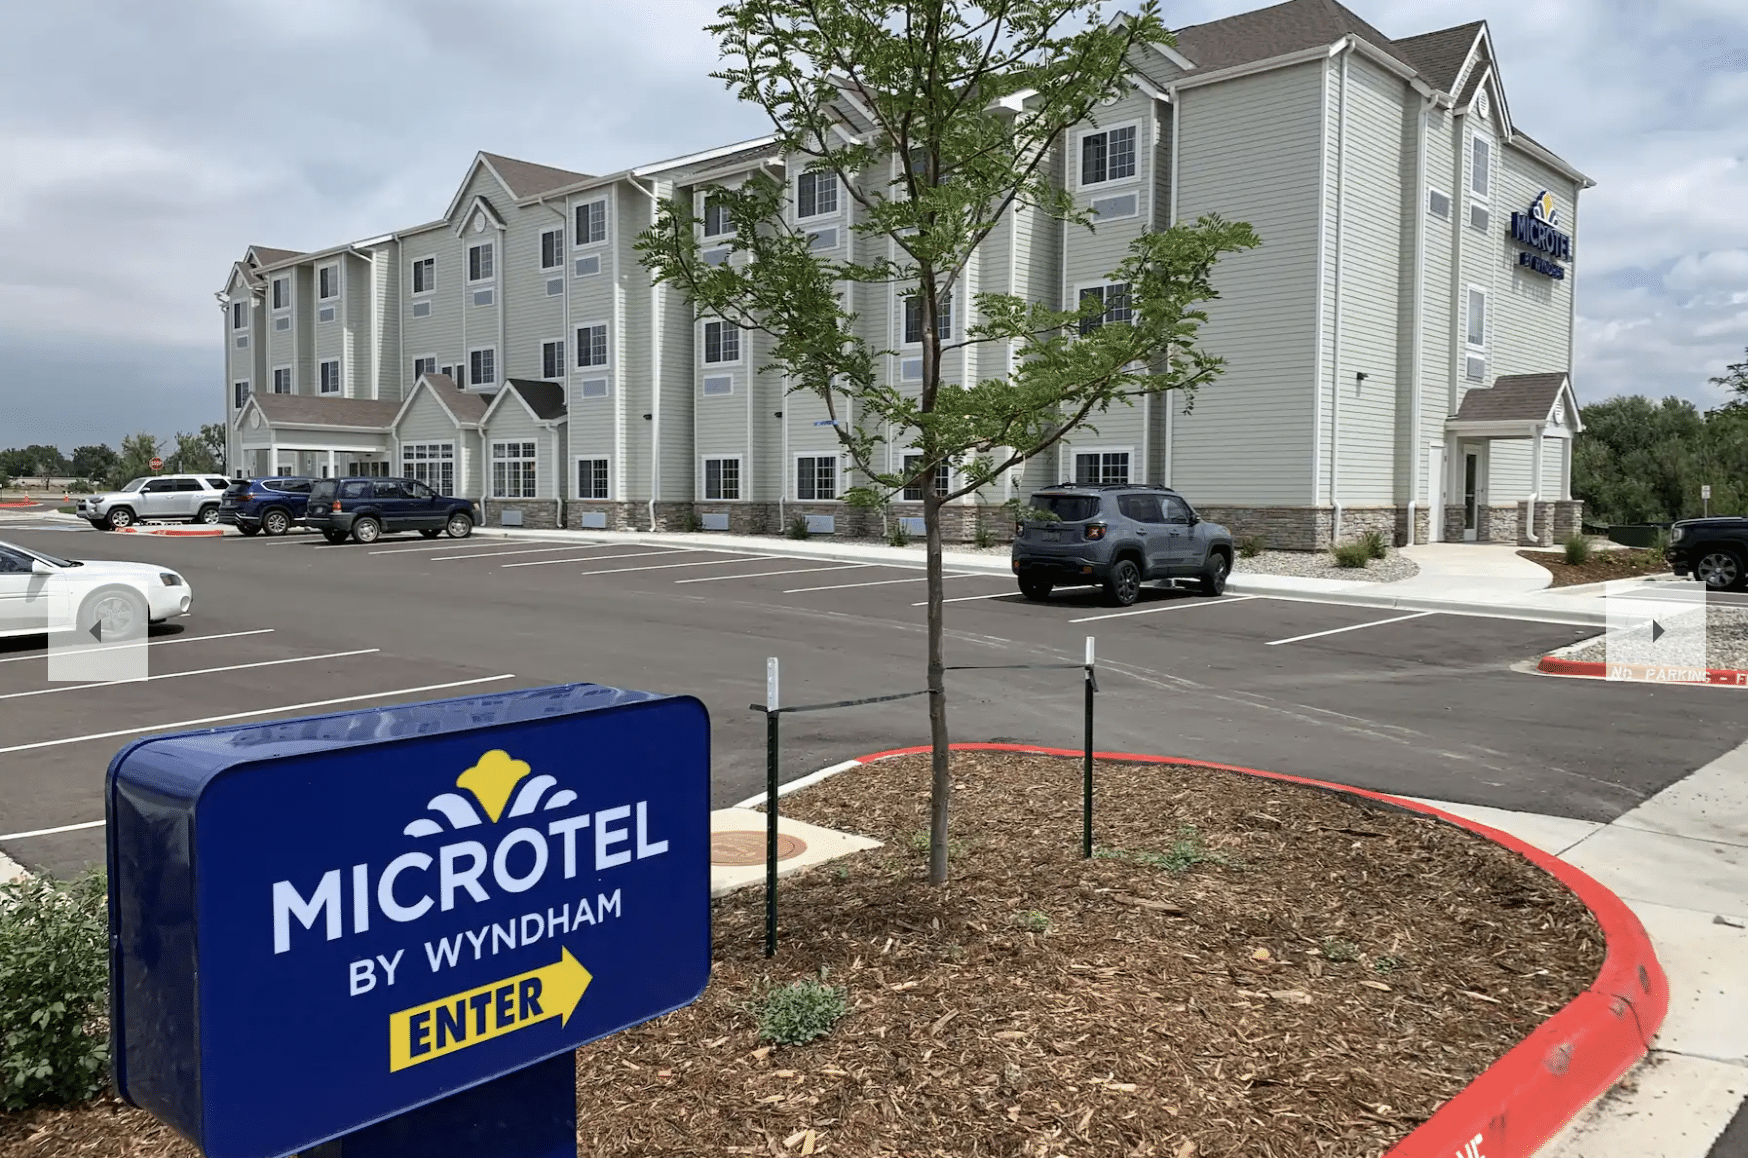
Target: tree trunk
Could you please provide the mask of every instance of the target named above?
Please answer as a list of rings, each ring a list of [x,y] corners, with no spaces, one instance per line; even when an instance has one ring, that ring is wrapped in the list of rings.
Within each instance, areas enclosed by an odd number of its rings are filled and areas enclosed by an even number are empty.
[[[932,755],[929,882],[934,885],[946,884],[948,873],[948,825],[951,787],[948,768],[949,740],[944,683],[944,660],[943,651],[944,621],[942,557],[941,502],[935,494],[931,477],[925,486],[924,505],[926,558],[929,713]]]

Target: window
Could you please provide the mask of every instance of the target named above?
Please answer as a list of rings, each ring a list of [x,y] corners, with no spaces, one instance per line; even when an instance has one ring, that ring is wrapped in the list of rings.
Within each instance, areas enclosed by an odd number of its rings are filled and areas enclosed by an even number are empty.
[[[272,370],[272,392],[276,394],[288,394],[292,392],[291,367],[279,367]]]
[[[904,319],[904,343],[909,344],[919,344],[923,339],[922,299],[914,295],[904,299],[903,313]],[[946,294],[937,300],[936,330],[938,339],[945,340],[952,338],[952,294]]]
[[[549,379],[562,377],[565,372],[565,358],[564,341],[546,341],[542,346],[542,376]]]
[[[1135,177],[1136,171],[1136,147],[1137,127],[1132,125],[1084,135],[1081,139],[1081,173],[1080,182],[1083,186]]]
[[[564,260],[564,242],[562,229],[547,230],[541,234],[541,268],[547,270],[562,267]]]
[[[1428,210],[1432,215],[1449,221],[1451,213],[1451,201],[1449,196],[1437,190],[1428,190]]]
[[[709,321],[704,324],[704,361],[708,364],[739,362],[740,357],[740,331],[737,325],[720,321]]]
[[[455,486],[455,447],[453,442],[403,444],[401,450],[401,475],[423,482],[441,494],[452,494]]]
[[[708,237],[726,235],[733,231],[733,222],[727,207],[716,196],[706,196],[703,215],[703,236]]]
[[[836,458],[831,456],[803,457],[797,459],[797,500],[826,501],[836,499]]]
[[[1490,143],[1485,137],[1475,136],[1472,140],[1471,173],[1471,193],[1478,198],[1488,197],[1490,190]]]
[[[489,280],[494,277],[494,243],[487,242],[470,246],[468,250],[468,281],[480,281]]]
[[[575,245],[584,246],[603,242],[606,238],[606,213],[607,203],[604,199],[594,201],[577,206],[575,212]]]
[[[469,351],[469,385],[490,385],[496,383],[495,358],[495,348],[486,348]]]
[[[728,458],[707,458],[703,460],[704,491],[705,500],[740,500],[740,472],[741,462],[738,457]]]
[[[1118,506],[1121,514],[1137,522],[1148,524],[1163,524],[1166,520],[1161,508],[1161,495],[1124,495],[1119,497]]]
[[[424,374],[435,374],[437,370],[437,361],[435,357],[423,357],[414,359],[413,366],[413,376],[415,381]]]
[[[951,469],[948,463],[940,463],[934,470],[933,489],[936,496],[946,495],[950,488]],[[908,502],[919,502],[924,500],[924,486],[920,483],[913,483],[903,488],[902,499]],[[921,466],[922,454],[906,454],[903,459],[902,472],[909,477]]]
[[[532,442],[492,442],[491,447],[492,471],[492,496],[498,498],[536,498],[536,444]]]
[[[807,217],[835,213],[838,208],[838,185],[835,173],[815,171],[801,173],[797,180],[797,217]]]
[[[318,297],[323,300],[327,300],[337,297],[339,292],[339,267],[335,265],[321,267],[317,272],[318,286]]]
[[[1078,485],[1128,485],[1130,454],[1125,452],[1096,452],[1078,453],[1074,456],[1075,470],[1074,482]]]
[[[1164,516],[1164,521],[1169,524],[1188,524],[1190,520],[1190,510],[1180,497],[1167,495],[1162,497],[1162,505]]]
[[[319,392],[323,394],[338,393],[342,389],[341,374],[341,363],[337,360],[330,360],[319,363]]]
[[[231,302],[231,322],[233,330],[240,330],[246,327],[247,321],[245,303],[241,301]]]
[[[1467,305],[1466,339],[1468,346],[1483,350],[1486,345],[1486,292],[1478,287],[1472,287],[1468,290]]]
[[[235,408],[241,408],[248,399],[250,391],[250,383],[245,380],[233,382],[233,404]]]
[[[1085,309],[1089,300],[1100,302],[1104,308],[1102,313],[1082,317],[1080,324],[1080,334],[1087,334],[1107,324],[1130,324],[1133,316],[1128,283],[1112,283],[1107,285],[1082,288],[1080,292],[1079,305]]]
[[[580,327],[576,330],[576,364],[578,368],[607,366],[608,360],[607,326],[604,322]]]
[[[289,278],[275,278],[272,282],[271,294],[272,308],[276,310],[288,308],[290,304],[290,293]]]
[[[577,492],[580,499],[605,499],[609,497],[609,481],[608,458],[585,458],[577,460]]]
[[[427,257],[414,262],[412,266],[412,293],[417,294],[424,294],[433,292],[435,288],[435,257]]]

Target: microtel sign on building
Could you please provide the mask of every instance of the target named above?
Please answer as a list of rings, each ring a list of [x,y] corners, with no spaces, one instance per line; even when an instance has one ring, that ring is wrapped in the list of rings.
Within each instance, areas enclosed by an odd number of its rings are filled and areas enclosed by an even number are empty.
[[[1573,248],[1571,235],[1558,230],[1559,216],[1551,193],[1543,189],[1534,200],[1526,212],[1512,212],[1509,234],[1513,241],[1538,252],[1519,251],[1519,264],[1557,280],[1566,278],[1566,269],[1557,262],[1572,260]]]
[[[213,1158],[261,1158],[298,1151],[531,1065],[695,1000],[709,976],[708,717],[698,701],[584,684],[147,739],[125,749],[111,765],[109,797],[115,1071],[118,1092],[178,1128]]]

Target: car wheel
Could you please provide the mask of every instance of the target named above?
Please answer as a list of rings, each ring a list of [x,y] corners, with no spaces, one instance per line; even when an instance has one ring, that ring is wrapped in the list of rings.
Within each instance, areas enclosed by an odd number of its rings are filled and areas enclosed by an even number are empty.
[[[211,525],[218,523],[219,510],[216,504],[208,504],[201,507],[191,521],[198,524]]]
[[[238,529],[243,536],[248,537],[253,537],[261,532],[261,526],[243,526],[239,525]]]
[[[473,520],[467,515],[462,513],[455,513],[448,519],[445,530],[449,537],[458,539],[468,537],[471,533],[474,526]]]
[[[1694,568],[1694,576],[1712,590],[1733,590],[1742,584],[1745,573],[1742,561],[1736,554],[1726,550],[1714,549],[1701,555]]]
[[[1035,601],[1042,601],[1047,600],[1053,589],[1054,583],[1050,578],[1033,575],[1022,574],[1019,578],[1018,583],[1020,591],[1025,598]]]
[[[1117,561],[1112,567],[1104,586],[1105,601],[1110,605],[1126,607],[1135,603],[1141,591],[1142,576],[1140,568],[1132,559],[1125,558]]]
[[[348,535],[344,532],[333,529],[327,529],[321,532],[329,544],[337,545],[346,542]]]
[[[109,511],[104,521],[109,530],[123,529],[132,526],[136,521],[134,512],[126,507],[116,507]]]
[[[1224,593],[1231,566],[1230,558],[1223,552],[1211,552],[1202,570],[1199,581],[1202,594],[1211,597],[1218,597]]]
[[[87,598],[80,608],[76,623],[77,630],[101,643],[120,642],[144,638],[148,629],[149,613],[145,600],[136,592],[124,587],[101,588]]]
[[[261,519],[260,527],[267,535],[274,537],[286,534],[291,526],[291,519],[287,512],[275,508],[266,512]]]
[[[366,516],[354,520],[351,530],[351,535],[358,543],[367,545],[375,542],[381,537],[382,531],[381,523],[374,518]]]

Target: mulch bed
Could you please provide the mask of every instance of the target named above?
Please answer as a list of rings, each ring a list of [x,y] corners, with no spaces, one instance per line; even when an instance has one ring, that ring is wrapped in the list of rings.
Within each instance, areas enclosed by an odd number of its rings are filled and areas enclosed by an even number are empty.
[[[1074,761],[1007,753],[956,753],[949,885],[926,885],[927,756],[902,756],[850,771],[784,799],[788,816],[883,839],[884,846],[784,880],[780,950],[772,961],[762,957],[763,896],[748,889],[715,903],[715,975],[696,1005],[580,1050],[578,1099],[582,1155],[1111,1156],[1357,1156],[1383,1153],[1594,978],[1605,951],[1599,929],[1576,897],[1520,857],[1455,827],[1289,784],[1194,767],[1105,763],[1098,768],[1097,857],[1079,857],[1079,767]],[[0,1118],[0,1157],[194,1155],[136,1111],[105,1105]],[[799,1047],[763,1044],[747,1006],[765,984],[820,978],[844,987],[850,1012],[829,1034]]]
[[[1586,563],[1574,565],[1567,563],[1563,552],[1524,550],[1517,552],[1520,556],[1547,569],[1552,576],[1552,587],[1572,586],[1670,572],[1669,563],[1658,551],[1638,549],[1599,549],[1592,552]]]

